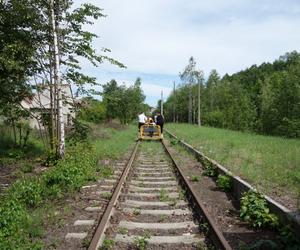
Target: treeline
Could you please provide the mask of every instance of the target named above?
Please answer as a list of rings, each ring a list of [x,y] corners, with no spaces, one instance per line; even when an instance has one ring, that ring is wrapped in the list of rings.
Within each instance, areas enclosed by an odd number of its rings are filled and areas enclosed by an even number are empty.
[[[119,85],[116,80],[112,80],[106,84],[102,86],[103,90],[101,93],[102,101],[94,99],[90,97],[84,98],[81,107],[79,111],[78,117],[83,120],[91,122],[98,123],[105,121],[110,121],[114,119],[119,119],[122,124],[126,124],[130,122],[137,117],[139,112],[148,110],[149,108],[147,104],[144,104],[145,96],[141,88],[141,79],[137,77],[137,79],[133,85],[129,87],[126,87],[125,84]]]
[[[30,118],[36,120],[45,146],[63,158],[65,146],[65,129],[68,125],[64,118],[64,107],[66,103],[73,106],[73,102],[64,93],[65,86],[69,88],[76,86],[78,96],[89,92],[85,86],[92,86],[99,85],[95,77],[86,74],[81,67],[82,59],[94,66],[99,66],[105,61],[122,68],[126,66],[109,56],[110,49],[104,48],[97,50],[93,47],[93,42],[97,35],[87,30],[88,26],[93,25],[94,21],[105,16],[102,9],[85,1],[76,9],[73,0],[7,0],[0,3],[0,118],[10,126],[16,135],[17,125]],[[33,109],[21,104],[25,100],[36,105]],[[42,101],[46,98],[48,99],[47,104]]]
[[[194,66],[186,75],[186,70],[181,75],[182,83],[171,94],[164,105],[165,107],[165,115],[168,121],[187,122],[196,123],[198,116],[198,94],[200,85],[200,115],[202,124],[210,126],[245,131],[250,131],[270,135],[276,135],[294,138],[300,138],[300,54],[295,51],[280,57],[272,63],[264,63],[259,66],[254,65],[247,69],[231,75],[226,74],[222,77],[213,69],[205,82],[203,77],[192,78],[195,72],[201,75],[202,71],[197,71]],[[191,57],[189,65],[191,65]],[[191,96],[189,99],[189,92]]]

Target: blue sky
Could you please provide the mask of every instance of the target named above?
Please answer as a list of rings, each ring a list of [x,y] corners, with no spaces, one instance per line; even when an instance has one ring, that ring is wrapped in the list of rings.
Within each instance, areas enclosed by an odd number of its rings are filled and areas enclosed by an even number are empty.
[[[125,64],[128,68],[125,70],[105,64],[95,69],[86,64],[82,65],[85,71],[97,77],[100,83],[104,83],[113,78],[119,82],[129,85],[133,83],[137,77],[142,77],[142,87],[146,96],[146,102],[155,106],[163,89],[165,97],[172,91],[173,81],[179,82],[178,73],[183,70],[190,56],[194,56],[198,68],[204,71],[206,77],[212,69],[216,69],[220,74],[233,73],[249,67],[253,64],[260,64],[265,61],[270,62],[287,52],[294,50],[300,51],[300,0],[209,0],[205,1],[197,0],[100,0],[73,0],[77,5],[83,2],[90,2],[102,8],[107,17],[96,22],[94,26],[86,28],[100,36],[95,42],[95,46],[99,51],[103,46],[113,50],[109,55]]]

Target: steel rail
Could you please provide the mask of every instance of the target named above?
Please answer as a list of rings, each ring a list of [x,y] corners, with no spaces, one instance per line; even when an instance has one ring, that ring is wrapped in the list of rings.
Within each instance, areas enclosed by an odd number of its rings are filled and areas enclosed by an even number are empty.
[[[163,147],[164,145],[165,150],[171,159],[173,164],[174,164],[177,175],[183,187],[188,193],[188,195],[186,192],[187,197],[192,204],[193,204],[193,208],[194,212],[197,212],[197,216],[199,217],[199,220],[203,221],[203,218],[209,225],[209,229],[210,229],[207,235],[213,243],[218,249],[224,249],[229,250],[233,249],[231,247],[225,238],[222,233],[215,224],[212,218],[207,211],[204,206],[200,199],[196,194],[193,187],[192,187],[187,179],[184,175],[178,164],[173,157],[171,153],[166,145],[164,141],[162,141]],[[202,216],[199,215],[201,214]]]
[[[137,150],[140,143],[139,141],[138,141],[135,146],[130,158],[122,174],[116,187],[113,192],[112,198],[110,200],[100,221],[94,234],[89,247],[88,250],[97,250],[101,245],[103,242],[104,238],[104,234],[107,227],[113,211],[113,209],[115,206],[119,197],[120,193],[128,175],[129,171],[136,156]]]
[[[165,131],[170,137],[175,139],[179,141],[180,145],[195,156],[197,160],[201,162],[204,166],[208,164],[212,166],[217,170],[218,174],[226,175],[231,177],[233,181],[233,194],[237,201],[240,202],[240,200],[243,195],[243,193],[252,190],[256,192],[256,188],[238,176],[235,175],[224,166],[223,166],[216,161],[206,156],[205,154],[186,142],[180,139],[174,134],[169,131],[170,130],[165,129]],[[278,216],[283,224],[287,224],[291,226],[293,231],[296,236],[300,238],[300,216],[283,205],[273,199],[267,195],[264,196],[271,211]]]

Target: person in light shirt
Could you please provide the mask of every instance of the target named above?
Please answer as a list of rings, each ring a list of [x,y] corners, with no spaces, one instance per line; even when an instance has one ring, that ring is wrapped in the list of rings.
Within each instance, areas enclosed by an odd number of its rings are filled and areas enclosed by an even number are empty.
[[[145,112],[143,112],[139,114],[138,117],[138,128],[140,132],[140,127],[146,123],[147,119],[147,118],[144,113]]]

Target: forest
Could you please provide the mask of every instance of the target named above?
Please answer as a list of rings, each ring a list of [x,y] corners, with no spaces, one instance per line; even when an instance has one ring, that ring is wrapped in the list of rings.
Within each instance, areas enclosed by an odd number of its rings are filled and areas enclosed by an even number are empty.
[[[196,70],[196,63],[192,56],[187,66],[184,71],[180,74],[181,84],[176,87],[164,104],[165,116],[168,121],[181,122],[198,123],[198,116],[201,118],[200,123],[206,126],[209,126],[234,130],[253,132],[268,135],[282,136],[292,138],[300,138],[300,53],[293,51],[280,57],[272,63],[264,63],[258,66],[254,65],[246,69],[231,75],[226,74],[221,78],[216,70],[212,70],[205,81],[202,70]]]

